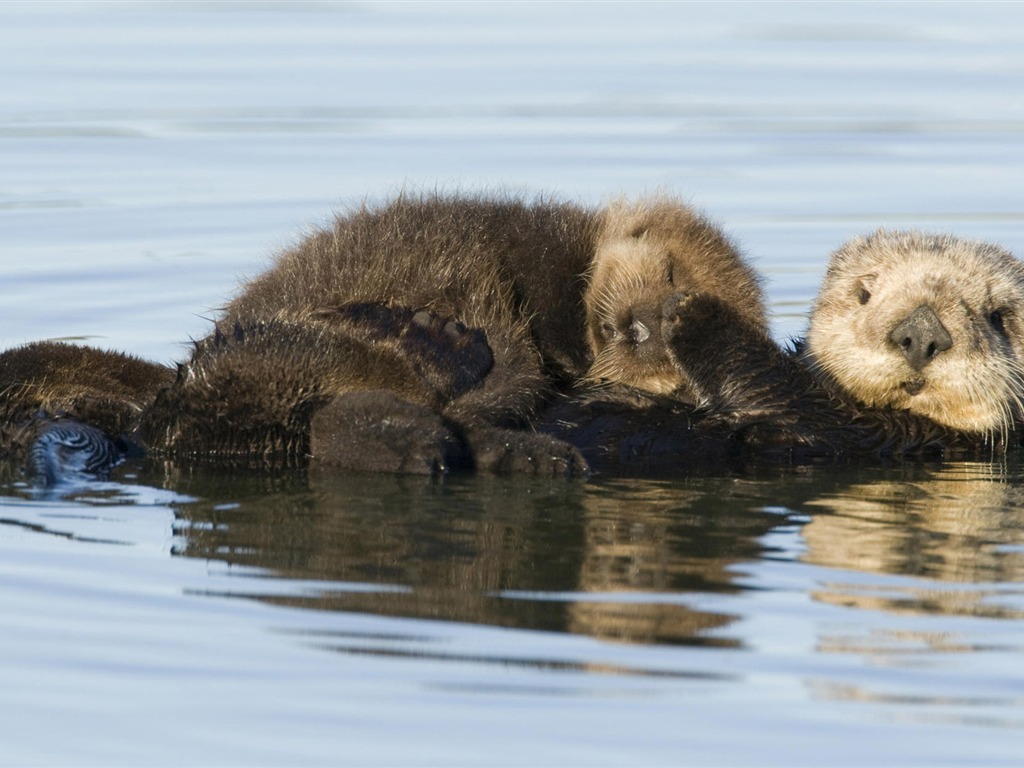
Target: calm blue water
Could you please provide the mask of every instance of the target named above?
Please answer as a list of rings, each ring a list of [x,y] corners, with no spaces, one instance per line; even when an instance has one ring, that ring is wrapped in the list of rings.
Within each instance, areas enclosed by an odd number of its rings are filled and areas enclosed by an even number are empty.
[[[965,765],[1020,765],[1024,749],[1024,459],[1008,461],[666,481],[543,482],[514,479],[215,475],[180,466],[127,466],[113,483],[41,494],[8,475],[0,497],[0,765]],[[947,230],[1000,243],[1024,255],[1024,3],[29,3],[0,5],[0,347],[41,338],[78,338],[163,361],[178,360],[239,282],[340,205],[386,197],[403,188],[540,190],[595,204],[620,194],[669,189],[720,220],[766,275],[778,338],[799,335],[829,252],[847,238],[882,225]]]

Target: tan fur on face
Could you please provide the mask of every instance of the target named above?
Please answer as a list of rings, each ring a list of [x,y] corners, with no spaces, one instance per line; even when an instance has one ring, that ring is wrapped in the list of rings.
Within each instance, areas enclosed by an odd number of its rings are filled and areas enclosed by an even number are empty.
[[[812,364],[831,377],[859,401],[870,406],[906,409],[956,429],[993,435],[1002,433],[1021,418],[1024,389],[1020,354],[1024,348],[1024,264],[999,247],[948,236],[880,230],[870,236],[853,239],[834,254],[812,313],[807,342]],[[954,343],[918,372],[909,365],[900,347],[889,338],[892,329],[922,304],[933,308]],[[909,394],[904,385],[913,382],[924,385],[917,394]]]
[[[635,202],[617,201],[602,211],[596,249],[585,300],[589,342],[595,358],[587,379],[616,381],[659,394],[673,393],[694,400],[700,397],[685,376],[671,360],[660,336],[661,308],[668,297],[682,290],[719,297],[735,306],[755,323],[767,325],[766,314],[757,275],[743,261],[738,250],[717,227],[688,207],[670,199],[658,198]]]

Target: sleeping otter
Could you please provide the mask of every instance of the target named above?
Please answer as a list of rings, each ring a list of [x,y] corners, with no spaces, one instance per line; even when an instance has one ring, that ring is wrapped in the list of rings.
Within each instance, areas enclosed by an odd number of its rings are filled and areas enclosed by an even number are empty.
[[[671,294],[685,290],[718,297],[754,324],[766,328],[768,323],[759,277],[744,261],[736,248],[717,227],[691,210],[666,198],[634,203],[619,200],[602,211],[593,263],[585,296],[588,341],[594,358],[586,379],[629,385],[644,391],[668,395],[693,403],[701,397],[671,357],[660,332],[663,303]]]
[[[757,278],[716,227],[672,200],[614,204],[601,213],[543,200],[529,204],[517,200],[435,196],[405,197],[376,209],[361,208],[283,255],[273,269],[251,282],[229,306],[210,337],[198,343],[170,386],[159,393],[141,424],[140,434],[156,453],[246,462],[304,461],[308,455],[346,468],[430,473],[456,467],[525,472],[581,472],[586,467],[575,448],[552,437],[521,429],[552,396],[569,390],[579,379],[625,381],[692,401],[697,395],[667,355],[656,322],[660,297],[684,285],[743,304],[748,315],[764,319]],[[37,348],[39,372],[47,368],[46,350]],[[70,374],[62,378],[73,389],[77,384]]]
[[[739,254],[712,225],[672,201],[616,205],[599,214],[562,202],[403,195],[392,203],[339,216],[331,228],[313,233],[252,282],[227,306],[212,337],[199,343],[173,386],[161,393],[143,428],[150,446],[171,454],[255,457],[313,455],[317,460],[349,468],[436,471],[454,467],[547,474],[585,472],[585,463],[575,448],[561,440],[525,429],[543,405],[584,378],[610,378],[693,399],[686,381],[665,352],[650,299],[686,286],[741,303],[745,314],[763,320],[764,313],[755,274],[741,263]],[[488,371],[472,367],[456,388],[427,387],[408,372],[422,362],[423,350],[386,349],[390,335],[353,318],[352,307],[376,307],[379,314],[420,312],[483,333],[490,353]],[[411,436],[430,436],[425,447]]]

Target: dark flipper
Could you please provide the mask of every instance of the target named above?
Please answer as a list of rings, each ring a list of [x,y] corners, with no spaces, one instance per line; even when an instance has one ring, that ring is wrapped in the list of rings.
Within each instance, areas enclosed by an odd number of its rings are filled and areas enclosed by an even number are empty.
[[[334,398],[314,414],[310,426],[310,450],[312,461],[352,471],[437,475],[465,465],[466,459],[462,442],[450,429],[436,412],[424,406],[401,399],[392,392],[377,390],[345,393]]]

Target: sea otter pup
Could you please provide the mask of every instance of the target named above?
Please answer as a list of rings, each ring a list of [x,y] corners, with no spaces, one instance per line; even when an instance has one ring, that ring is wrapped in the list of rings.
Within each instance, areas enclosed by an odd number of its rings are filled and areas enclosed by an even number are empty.
[[[585,464],[574,446],[524,428],[546,402],[584,378],[607,378],[693,399],[688,382],[667,356],[657,324],[661,296],[685,286],[742,305],[745,316],[764,319],[757,278],[714,226],[671,201],[616,205],[599,214],[565,202],[403,195],[392,203],[343,215],[281,256],[269,271],[249,282],[225,310],[212,336],[199,344],[173,386],[161,393],[143,429],[151,446],[172,454],[254,457],[311,455],[317,460],[349,468],[431,472],[454,467],[548,474],[585,472]],[[393,334],[362,314],[369,306],[381,315],[417,313],[484,334],[490,355],[485,372],[476,353],[456,387],[425,386],[413,373],[423,358],[422,350],[388,347]]]
[[[719,298],[753,324],[767,329],[768,321],[759,278],[722,231],[694,211],[668,199],[651,199],[632,203],[622,199],[606,207],[600,215],[595,252],[584,299],[586,309],[588,342],[594,359],[586,378],[631,386],[646,392],[667,395],[693,403],[701,397],[680,367],[673,361],[660,332],[664,300],[681,289]]]

